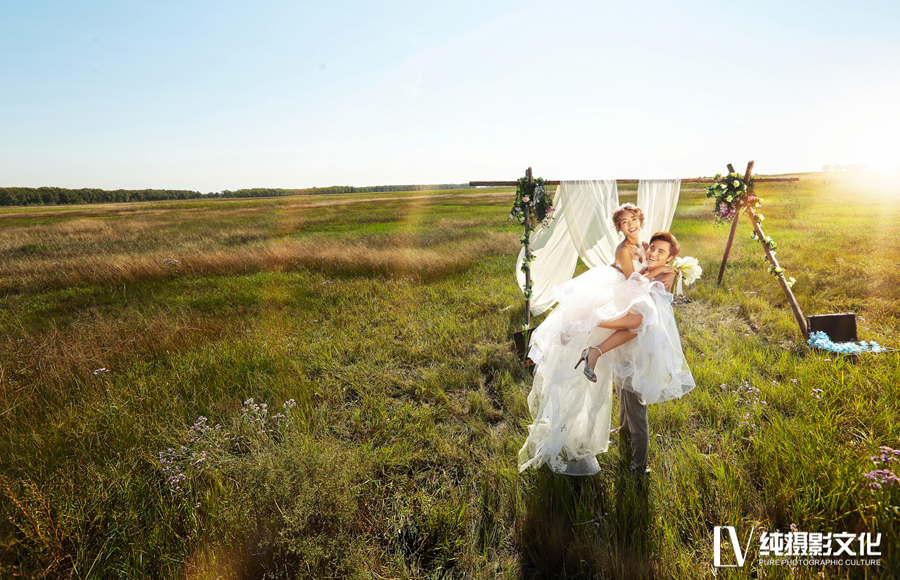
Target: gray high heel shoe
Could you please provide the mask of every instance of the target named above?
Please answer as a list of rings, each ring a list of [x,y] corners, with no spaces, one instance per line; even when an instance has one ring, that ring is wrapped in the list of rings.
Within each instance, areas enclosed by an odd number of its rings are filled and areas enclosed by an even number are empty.
[[[592,382],[597,382],[597,378],[594,370],[588,367],[586,361],[589,351],[592,348],[598,350],[600,353],[599,357],[603,355],[602,351],[598,347],[594,346],[590,346],[583,350],[580,359],[574,368],[577,369],[581,362],[585,362],[584,374],[586,378]]]

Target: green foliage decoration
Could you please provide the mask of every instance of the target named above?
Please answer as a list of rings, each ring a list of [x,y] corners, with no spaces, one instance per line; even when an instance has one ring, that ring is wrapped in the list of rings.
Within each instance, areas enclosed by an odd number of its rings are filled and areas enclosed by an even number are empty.
[[[552,204],[552,197],[546,187],[546,181],[542,178],[534,178],[530,184],[527,176],[519,178],[516,193],[516,197],[509,218],[525,228],[525,232],[520,238],[520,242],[526,249],[526,253],[522,263],[521,271],[527,274],[535,257],[529,252],[530,236],[537,228],[539,224],[546,228],[553,216],[554,208]],[[533,282],[529,280],[523,291],[526,299],[531,299]]]
[[[754,181],[752,177],[745,183],[744,178],[738,174],[733,172],[723,176],[717,173],[714,177],[715,183],[706,188],[706,197],[715,199],[714,213],[716,224],[730,223],[740,210],[750,208],[757,209],[761,207],[762,199],[757,196],[754,191]],[[761,222],[763,217],[757,215]]]
[[[735,219],[741,210],[745,210],[753,221],[761,222],[765,219],[763,215],[754,211],[761,208],[763,199],[755,195],[754,178],[750,177],[746,182],[740,174],[733,172],[723,176],[717,173],[714,177],[715,183],[706,188],[706,197],[715,199],[715,206],[713,210],[716,225],[728,223]],[[769,264],[768,271],[785,282],[788,287],[792,287],[796,280],[792,277],[787,278],[783,267]],[[770,236],[766,236],[765,242],[774,258],[777,244]],[[751,235],[751,239],[759,241],[759,237],[754,231]]]

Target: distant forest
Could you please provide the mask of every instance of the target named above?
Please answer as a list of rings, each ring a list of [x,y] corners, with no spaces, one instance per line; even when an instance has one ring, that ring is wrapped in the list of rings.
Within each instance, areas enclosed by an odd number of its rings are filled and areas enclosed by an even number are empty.
[[[361,187],[345,186],[334,186],[318,188],[290,189],[257,188],[232,191],[227,190],[203,194],[197,191],[183,190],[157,190],[153,189],[135,190],[69,189],[54,187],[29,188],[21,187],[0,187],[0,206],[54,205],[104,203],[194,199],[267,197],[298,195],[382,192],[470,189],[468,184],[438,184],[436,185],[390,185]]]

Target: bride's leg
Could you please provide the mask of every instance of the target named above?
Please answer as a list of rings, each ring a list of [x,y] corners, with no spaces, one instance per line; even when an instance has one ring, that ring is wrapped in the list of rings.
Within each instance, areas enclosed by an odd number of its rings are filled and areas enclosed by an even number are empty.
[[[593,370],[600,355],[597,349],[605,353],[635,338],[637,334],[628,330],[617,330],[605,340],[594,348],[589,349],[588,357],[586,361],[587,367]]]
[[[607,329],[620,330],[628,330],[637,328],[641,325],[643,318],[641,314],[637,313],[629,313],[621,317],[613,320],[601,322],[598,327]]]

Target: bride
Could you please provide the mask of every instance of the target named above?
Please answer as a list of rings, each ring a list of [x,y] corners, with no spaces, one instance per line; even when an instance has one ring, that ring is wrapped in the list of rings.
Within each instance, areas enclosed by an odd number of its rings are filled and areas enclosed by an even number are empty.
[[[696,385],[684,358],[671,304],[672,296],[666,289],[674,278],[674,269],[666,264],[680,252],[677,240],[668,232],[657,232],[646,245],[638,240],[644,217],[640,209],[626,203],[613,213],[615,228],[626,236],[616,249],[616,262],[612,267],[598,266],[555,288],[556,308],[532,334],[529,355],[536,365],[533,387],[527,401],[534,421],[519,455],[519,471],[546,463],[556,472],[572,475],[591,475],[600,470],[596,455],[608,449],[613,380],[628,379],[632,389],[650,404],[681,397]],[[583,373],[575,370],[583,361],[586,365]]]

